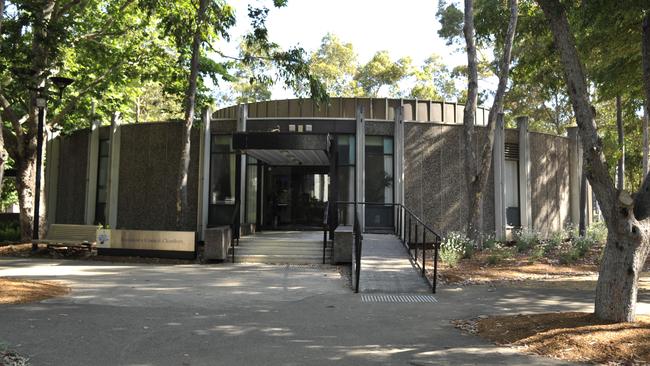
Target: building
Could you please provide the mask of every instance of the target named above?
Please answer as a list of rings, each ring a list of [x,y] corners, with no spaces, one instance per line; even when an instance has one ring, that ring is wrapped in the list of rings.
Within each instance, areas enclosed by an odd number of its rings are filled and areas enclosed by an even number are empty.
[[[418,100],[359,98],[332,98],[327,106],[319,106],[309,99],[278,100],[235,106],[204,114],[192,133],[192,147],[188,186],[190,217],[183,223],[176,223],[175,199],[181,144],[182,123],[123,124],[116,120],[109,127],[94,123],[92,128],[51,139],[47,147],[46,187],[49,223],[74,224],[103,224],[115,230],[158,232],[156,238],[124,237],[114,252],[151,251],[155,254],[194,255],[194,242],[204,240],[208,228],[240,223],[242,232],[287,228],[321,230],[327,202],[366,202],[360,220],[365,230],[392,230],[397,222],[392,204],[400,202],[441,233],[463,229],[466,210],[463,165],[463,106],[452,103]],[[495,136],[495,155],[483,206],[483,231],[505,237],[512,227],[523,227],[545,232],[555,231],[578,221],[581,168],[581,153],[575,129],[566,137],[529,132],[526,118],[519,118],[517,130],[498,126]],[[476,118],[478,147],[485,141],[488,110],[479,107]],[[334,211],[340,224],[351,224],[353,205],[339,203]],[[189,232],[194,240],[164,236],[171,231]]]

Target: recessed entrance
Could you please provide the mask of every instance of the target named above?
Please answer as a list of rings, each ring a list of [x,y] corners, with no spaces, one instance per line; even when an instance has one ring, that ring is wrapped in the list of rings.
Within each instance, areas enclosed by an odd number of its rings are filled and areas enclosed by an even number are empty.
[[[321,229],[324,216],[324,212],[328,198],[329,180],[329,167],[325,166],[268,166],[264,179],[264,215],[262,229],[273,229],[316,230]]]

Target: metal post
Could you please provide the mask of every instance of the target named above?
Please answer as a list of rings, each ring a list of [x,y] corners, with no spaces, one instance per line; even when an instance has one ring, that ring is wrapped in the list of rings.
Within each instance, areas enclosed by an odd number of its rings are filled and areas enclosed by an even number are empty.
[[[39,106],[37,136],[37,152],[36,163],[35,186],[35,195],[33,225],[33,234],[32,236],[34,240],[39,240],[40,214],[41,172],[42,160],[43,129],[46,106],[43,104]],[[32,251],[38,251],[38,243],[32,243]]]
[[[425,276],[426,255],[426,230],[423,230],[423,240],[422,259],[422,276]]]
[[[436,293],[437,281],[437,275],[438,253],[440,245],[439,239],[437,238],[436,237],[436,241],[434,244],[434,266],[433,281],[433,285],[432,287],[433,293]]]
[[[408,239],[407,243],[408,243],[407,247],[407,251],[411,252],[410,251],[411,239],[411,216],[409,216],[409,224]]]
[[[419,243],[418,241],[419,237],[418,232],[418,224],[416,220],[415,227],[415,261],[417,264],[418,254],[418,247]]]

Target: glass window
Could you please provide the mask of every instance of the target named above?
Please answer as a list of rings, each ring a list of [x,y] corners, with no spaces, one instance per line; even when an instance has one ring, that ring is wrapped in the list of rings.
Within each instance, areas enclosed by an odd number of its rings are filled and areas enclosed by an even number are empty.
[[[355,165],[355,159],[356,151],[355,136],[353,135],[337,135],[338,153],[338,166],[347,165]]]
[[[393,138],[386,136],[366,136],[365,157],[366,162],[365,171],[365,201],[369,203],[393,203],[393,175],[394,171],[393,150]],[[365,210],[366,214],[366,225],[369,227],[391,227],[393,224],[393,207],[380,205],[367,205]]]
[[[210,169],[210,204],[235,204],[235,154],[231,148],[232,137],[228,135],[216,135],[212,137]]]
[[[95,224],[106,224],[106,214],[105,210],[108,197],[107,190],[109,163],[110,142],[109,139],[100,139],[99,144],[98,170],[97,181],[97,187],[95,210]]]
[[[256,223],[257,213],[257,200],[258,178],[258,170],[257,161],[255,158],[248,156],[247,159],[246,186],[246,223]]]

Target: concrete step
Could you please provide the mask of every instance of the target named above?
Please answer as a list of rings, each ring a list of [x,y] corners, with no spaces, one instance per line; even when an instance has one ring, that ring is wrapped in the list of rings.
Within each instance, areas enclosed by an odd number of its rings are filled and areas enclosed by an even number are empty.
[[[300,255],[309,256],[322,255],[323,250],[321,246],[321,248],[286,248],[282,247],[272,248],[263,248],[241,247],[235,247],[235,254],[238,255],[282,255]],[[326,248],[326,255],[331,252],[331,248]]]
[[[322,264],[322,253],[318,256],[290,255],[238,255],[236,251],[235,260],[236,263],[254,263],[277,264]],[[326,263],[329,263],[329,256],[326,256]]]
[[[276,241],[259,241],[241,240],[238,246],[247,247],[322,247],[324,242],[320,241],[298,241],[294,242]]]

